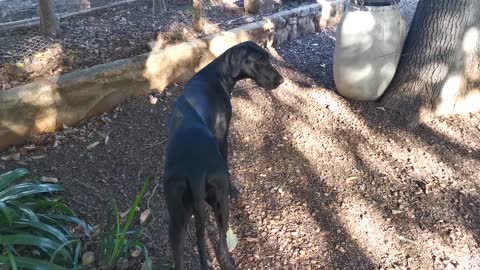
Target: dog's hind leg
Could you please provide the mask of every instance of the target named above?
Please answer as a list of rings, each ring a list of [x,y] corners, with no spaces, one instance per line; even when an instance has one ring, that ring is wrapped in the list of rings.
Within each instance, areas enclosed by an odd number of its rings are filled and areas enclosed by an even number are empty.
[[[206,210],[204,206],[204,199],[194,199],[193,206],[194,214],[195,218],[196,230],[197,244],[200,257],[201,270],[208,270],[209,268],[207,260],[208,260],[208,255],[206,245],[206,229],[207,215]]]
[[[232,260],[229,254],[226,237],[227,229],[228,231],[229,213],[229,203],[227,194],[225,189],[223,192],[218,192],[217,195],[216,201],[211,204],[213,209],[218,229],[219,235],[219,243],[217,252],[217,256],[222,270],[231,270],[236,268],[232,265]]]
[[[239,197],[240,195],[240,190],[237,185],[237,184],[232,181],[229,176],[229,188],[228,190],[230,197],[235,199]],[[221,152],[224,160],[227,167],[228,169],[228,136],[229,135],[226,135],[223,141]],[[228,130],[227,129],[227,134],[228,134]]]
[[[182,201],[183,196],[180,194],[175,194],[175,193],[167,198],[168,209],[170,218],[169,227],[169,240],[171,245],[175,263],[175,270],[184,270],[184,251],[185,237],[187,226],[192,215],[192,210],[190,206],[186,206]]]

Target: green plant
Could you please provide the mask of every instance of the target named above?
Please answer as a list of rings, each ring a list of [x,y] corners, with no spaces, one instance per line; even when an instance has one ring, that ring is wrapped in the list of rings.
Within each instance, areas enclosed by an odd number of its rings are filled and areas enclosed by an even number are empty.
[[[100,237],[100,248],[99,252],[102,268],[107,269],[115,269],[123,258],[127,257],[129,251],[133,248],[138,250],[143,253],[145,260],[145,269],[151,269],[152,265],[148,250],[140,239],[146,226],[149,225],[147,221],[136,228],[132,228],[132,223],[140,203],[147,189],[149,182],[148,178],[141,190],[137,195],[133,203],[127,213],[126,218],[123,222],[115,200],[113,200],[113,205],[115,217],[115,221],[108,224],[104,232]]]
[[[81,252],[81,236],[74,235],[71,230],[71,225],[81,226],[86,234],[90,233],[91,229],[85,222],[77,218],[74,213],[68,206],[61,202],[61,198],[54,194],[65,190],[61,184],[43,183],[36,178],[18,183],[28,177],[33,178],[27,169],[17,169],[0,175],[0,266],[7,266],[14,270],[19,269],[54,269],[78,268]]]

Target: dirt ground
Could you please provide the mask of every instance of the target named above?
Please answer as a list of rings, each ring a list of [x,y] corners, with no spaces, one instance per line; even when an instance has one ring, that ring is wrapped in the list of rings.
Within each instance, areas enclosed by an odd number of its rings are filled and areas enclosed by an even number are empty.
[[[231,226],[240,241],[233,254],[239,269],[480,269],[480,114],[440,118],[414,126],[396,113],[373,102],[351,102],[336,94],[333,79],[333,30],[326,30],[286,44],[277,49],[278,56],[277,66],[286,79],[285,83],[274,91],[264,91],[249,81],[238,83],[232,98],[234,114],[229,141],[231,175],[241,185],[242,197],[231,204]],[[108,198],[115,197],[124,212],[148,176],[158,180],[157,189],[153,183],[140,209],[151,208],[155,219],[147,231],[147,242],[154,259],[167,265],[171,257],[167,236],[167,219],[161,186],[166,121],[172,105],[183,85],[169,87],[161,97],[132,97],[114,111],[58,133],[34,138],[28,143],[36,146],[35,151],[19,147],[9,151],[22,153],[19,161],[0,161],[0,172],[22,166],[29,168],[39,175],[55,177],[67,186],[66,199],[80,215],[94,225],[104,223]],[[193,231],[191,226],[186,251],[187,269],[199,269]]]

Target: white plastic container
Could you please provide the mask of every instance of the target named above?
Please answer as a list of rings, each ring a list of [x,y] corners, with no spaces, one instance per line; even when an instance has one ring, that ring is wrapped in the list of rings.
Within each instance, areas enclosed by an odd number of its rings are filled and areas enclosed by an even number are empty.
[[[345,0],[345,10],[337,27],[334,63],[334,78],[338,92],[343,96],[357,100],[375,100],[381,96],[388,86],[394,76],[406,35],[406,24],[400,12],[399,0],[363,0]],[[359,1],[363,4],[355,4]]]

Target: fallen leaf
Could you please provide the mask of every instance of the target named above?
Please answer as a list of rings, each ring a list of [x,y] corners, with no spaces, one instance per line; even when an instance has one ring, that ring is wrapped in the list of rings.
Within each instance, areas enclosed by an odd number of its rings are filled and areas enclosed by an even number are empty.
[[[45,183],[58,183],[58,179],[54,177],[47,177],[43,176],[40,178],[40,182],[41,181]]]
[[[140,218],[140,224],[144,224],[147,220],[149,220],[151,216],[151,212],[150,209],[147,209],[141,213]]]
[[[24,148],[30,151],[37,149],[36,148],[36,146],[32,144],[33,145],[24,146]]]
[[[89,266],[93,264],[95,260],[95,257],[93,252],[89,251],[85,253],[84,253],[82,257],[82,265],[85,266]]]
[[[245,238],[245,242],[246,241],[250,243],[258,242],[258,239],[256,238]]]
[[[416,242],[412,240],[397,234],[398,235],[396,235],[399,240],[407,242],[414,244],[416,244]]]
[[[153,96],[150,96],[149,99],[150,104],[155,105],[157,102],[158,100],[159,99]]]
[[[32,159],[37,160],[42,159],[46,157],[46,155],[40,155],[38,156],[33,156]]]
[[[90,150],[97,146],[97,145],[101,142],[97,141],[91,144],[86,147],[87,150]]]
[[[5,161],[9,161],[13,160],[18,161],[20,158],[20,153],[16,153],[6,156],[4,156],[0,158],[1,159]]]
[[[139,256],[141,252],[139,251],[141,250],[136,249],[131,252],[131,256],[135,258]]]
[[[392,210],[392,214],[394,215],[398,215],[402,213],[402,211],[400,210],[394,210],[396,209]]]
[[[232,252],[234,250],[238,243],[238,239],[237,237],[231,228],[229,228],[229,230],[227,232],[227,246],[229,251]]]
[[[109,140],[109,135],[106,135],[105,140],[104,138],[104,143],[106,146]]]
[[[354,181],[359,179],[359,177],[355,176],[350,176],[352,177],[348,177],[346,180],[347,183],[351,183],[354,182]]]

